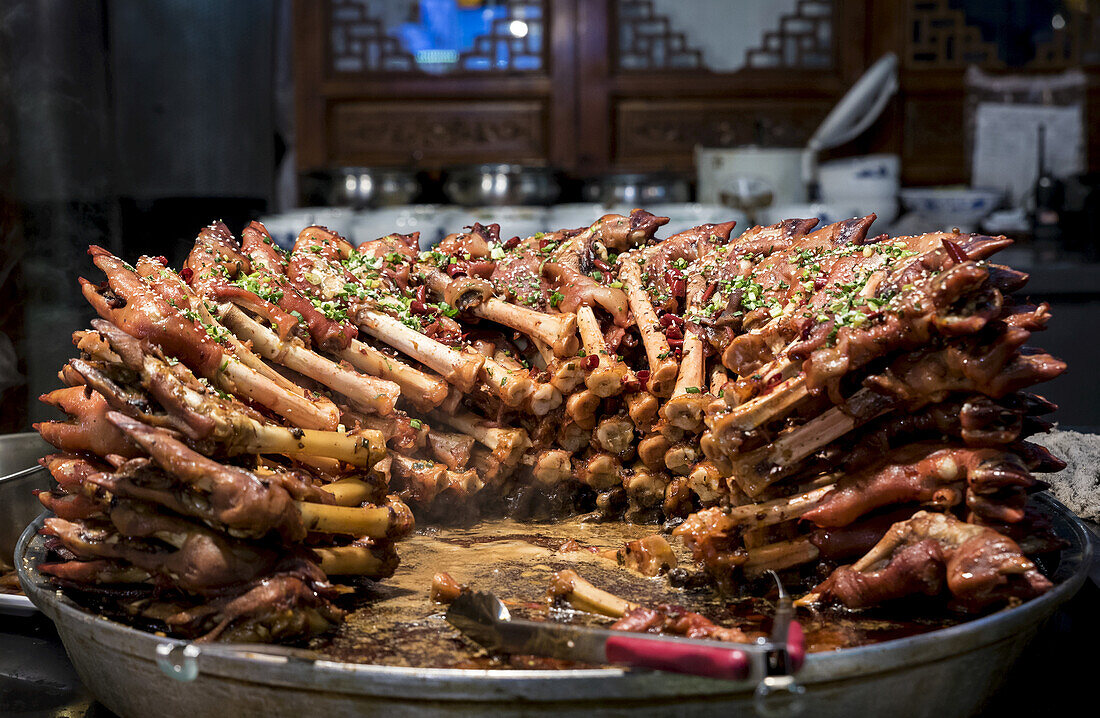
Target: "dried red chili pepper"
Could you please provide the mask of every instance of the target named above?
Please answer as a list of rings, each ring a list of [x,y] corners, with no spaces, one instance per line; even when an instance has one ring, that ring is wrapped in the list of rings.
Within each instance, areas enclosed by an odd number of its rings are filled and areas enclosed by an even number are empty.
[[[717,282],[711,282],[707,287],[700,299],[700,304],[707,304],[712,297],[716,291],[718,286]]]
[[[947,253],[955,263],[961,263],[969,260],[969,257],[965,251],[959,245],[952,241],[945,238],[942,241],[943,246]]]

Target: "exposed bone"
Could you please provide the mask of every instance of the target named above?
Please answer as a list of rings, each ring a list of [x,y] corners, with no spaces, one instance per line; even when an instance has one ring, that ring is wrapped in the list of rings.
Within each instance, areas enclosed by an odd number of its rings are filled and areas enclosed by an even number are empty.
[[[723,478],[718,468],[710,461],[701,461],[693,467],[688,478],[688,485],[692,492],[698,497],[700,502],[705,506],[718,502],[726,493]]]
[[[672,424],[690,432],[698,431],[703,425],[704,408],[708,400],[705,367],[705,346],[697,329],[689,323],[685,330],[679,371],[671,397],[661,409],[661,416]],[[689,282],[688,294],[692,299],[684,314],[696,309],[695,302],[699,295],[706,278],[695,274]]]
[[[678,565],[678,561],[671,547],[663,536],[655,534],[636,540],[626,542],[622,548],[614,551],[604,552],[600,555],[614,560],[619,565],[648,577],[654,577],[665,571]]]
[[[819,549],[807,539],[796,539],[787,541],[783,541],[748,550],[748,557],[742,567],[747,577],[759,576],[768,570],[781,570],[816,560],[820,554]]]
[[[677,362],[660,327],[656,312],[644,287],[636,261],[632,253],[619,258],[619,277],[624,286],[635,322],[641,334],[648,361],[650,375],[648,383],[649,391],[658,396],[667,397],[672,393],[677,374]]]
[[[728,455],[721,448],[713,433],[709,430],[702,432],[699,442],[700,447],[707,459],[721,472],[723,476],[728,476],[732,474],[732,464]]]
[[[517,368],[510,367],[491,357],[482,357],[483,363],[481,367],[479,376],[482,381],[482,386],[495,395],[507,406],[515,408],[523,405],[535,390],[535,386],[531,380],[528,372],[521,367]]]
[[[674,444],[664,454],[664,462],[669,471],[675,474],[685,476],[689,475],[693,467],[701,458],[698,451],[692,444],[683,442]]]
[[[361,374],[334,363],[309,350],[297,340],[283,342],[277,334],[246,315],[241,309],[231,304],[219,305],[219,313],[226,326],[242,340],[250,342],[252,347],[264,358],[283,365],[328,387],[346,396],[355,407],[363,411],[383,415],[392,414],[401,388],[395,383],[366,374]]]
[[[537,483],[547,487],[552,487],[570,479],[572,475],[572,466],[569,453],[559,449],[553,449],[540,452],[533,469],[533,475]]]
[[[296,502],[307,530],[325,533],[333,533],[374,538],[396,537],[403,531],[407,530],[393,513],[389,507],[352,507]]]
[[[942,514],[920,511],[909,520],[893,524],[884,536],[869,552],[852,564],[851,568],[856,571],[865,572],[871,569],[877,564],[887,560],[898,546],[903,544],[912,537],[935,540],[945,546],[956,548],[965,541],[988,530],[984,527],[952,520]]]
[[[532,413],[536,416],[545,416],[562,404],[563,400],[563,396],[561,392],[551,384],[540,382],[536,382],[534,391],[529,398],[529,406]]]
[[[651,431],[657,419],[659,410],[659,401],[655,395],[645,391],[629,393],[625,395],[628,415],[634,424],[640,431],[647,432]]]
[[[833,407],[814,419],[781,436],[769,444],[733,459],[733,476],[744,492],[753,497],[759,496],[767,487],[794,471],[802,460],[822,447],[846,434],[856,427],[888,410],[891,400],[864,388],[851,397],[844,407]]]
[[[833,485],[837,479],[835,475],[818,482],[818,486],[808,491],[792,496],[765,502],[731,508],[728,515],[731,522],[737,525],[760,527],[772,525],[797,518],[821,504],[826,496],[833,490]]]
[[[354,507],[371,501],[378,493],[378,487],[357,478],[345,478],[319,487],[333,496],[335,505]]]
[[[769,530],[766,526],[765,527],[751,528],[743,529],[741,535],[741,540],[745,548],[750,550],[766,546],[770,543],[769,538]]]
[[[475,469],[471,468],[464,471],[456,471],[448,469],[444,473],[444,479],[440,493],[452,493],[464,497],[472,496],[481,490],[486,485],[487,481],[481,477]]]
[[[586,459],[581,459],[575,469],[575,478],[580,482],[585,484],[598,491],[621,486],[621,474],[622,466],[618,459],[609,454],[597,453]]]
[[[672,443],[683,441],[687,435],[683,429],[674,425],[662,418],[654,424],[653,430],[661,434]]]
[[[292,456],[318,456],[332,458],[363,468],[371,468],[386,455],[384,438],[379,432],[368,430],[353,432],[319,431],[306,429],[291,429],[270,425],[254,424],[251,428],[253,433],[237,436],[226,446],[237,453],[286,454]]]
[[[623,478],[622,484],[632,502],[643,508],[650,508],[658,505],[663,501],[666,487],[671,479],[666,474],[648,469],[644,464],[638,463],[633,466],[633,472]]]
[[[510,466],[505,464],[499,457],[495,451],[490,451],[481,447],[475,447],[472,456],[472,464],[477,473],[486,484],[498,485],[504,482],[515,470],[515,465]]]
[[[437,409],[447,414],[454,414],[460,407],[465,394],[452,385],[449,389],[447,396]]]
[[[724,433],[731,430],[748,431],[770,421],[781,418],[809,396],[805,375],[799,375],[781,382],[770,391],[735,407],[727,412],[719,415],[711,424],[713,430],[719,433]]]
[[[309,400],[297,394],[283,390],[278,385],[231,357],[226,359],[222,369],[212,380],[216,386],[230,394],[244,397],[261,405],[280,415],[296,426],[306,429],[328,430],[335,429],[339,422],[338,408],[330,401],[322,397]]]
[[[602,331],[591,307],[583,306],[577,309],[578,327],[586,354],[598,358],[597,366],[589,372],[585,380],[586,386],[602,399],[620,393],[627,369],[622,363],[610,355]]]
[[[562,425],[557,433],[556,440],[559,446],[564,450],[568,452],[574,453],[589,445],[591,441],[592,431],[581,426],[574,421],[570,420],[562,421]]]
[[[655,470],[661,470],[665,468],[665,455],[669,450],[672,444],[666,437],[659,433],[647,436],[640,441],[637,448],[639,459],[649,468]]]
[[[419,333],[390,316],[376,311],[362,311],[358,316],[361,328],[376,339],[388,345],[439,373],[449,383],[454,385],[464,392],[471,392],[478,377],[484,358],[476,355],[460,352]]]
[[[446,465],[423,459],[412,458],[394,452],[390,457],[392,462],[391,470],[395,478],[400,480],[394,485],[405,485],[400,494],[407,500],[422,505],[430,504],[444,488],[447,482]]]
[[[430,415],[435,419],[475,438],[478,442],[492,450],[501,452],[502,461],[512,467],[516,464],[524,451],[530,446],[530,441],[525,431],[519,428],[503,428],[490,426],[488,422],[468,412],[458,411],[450,415],[435,411]]]
[[[380,550],[376,547],[359,543],[342,546],[317,547],[313,549],[319,556],[321,569],[328,575],[339,575],[360,576],[370,578],[383,578],[391,576],[396,565],[396,556],[392,550]]]
[[[182,414],[203,419],[204,427],[193,437],[217,439],[229,454],[254,453],[283,454],[296,457],[325,457],[346,462],[354,466],[369,468],[385,457],[385,440],[380,432],[368,430],[349,433],[285,427],[263,423],[212,394],[196,391],[182,381],[167,363],[139,349],[131,351],[138,343],[116,327],[102,320],[94,320],[93,324],[128,366],[142,375],[142,386],[170,410],[178,405]]]
[[[78,350],[96,360],[111,363],[122,363],[122,358],[111,349],[109,343],[98,331],[79,330],[72,333],[73,344]]]
[[[432,430],[427,436],[427,443],[434,457],[439,461],[447,465],[449,469],[454,470],[462,469],[469,463],[471,450],[475,439],[463,433]]]
[[[435,293],[441,295],[451,306],[476,316],[508,327],[546,344],[556,356],[567,357],[575,355],[579,347],[576,331],[576,316],[570,313],[549,314],[518,305],[511,304],[491,295],[492,285],[488,281],[465,278],[466,283],[460,287],[460,280],[454,280],[437,268],[421,263],[417,268],[424,274],[428,287]]]
[[[225,351],[206,334],[205,328],[170,305],[125,263],[98,246],[89,249],[95,265],[107,274],[110,288],[124,297],[132,295],[122,307],[102,295],[101,288],[86,280],[81,280],[82,293],[103,319],[113,323],[136,338],[158,343],[166,353],[184,353],[193,365],[192,369],[228,393],[244,397],[273,411],[297,426],[305,428],[332,429],[338,424],[339,415],[335,405],[326,399],[310,401],[244,364],[233,355]]]
[[[144,278],[167,300],[171,301],[168,286],[175,290],[174,296],[183,295],[188,305],[179,309],[189,308],[197,313],[204,324],[218,329],[222,326],[209,310],[206,302],[176,273],[166,268],[158,262],[147,257],[141,257],[136,266],[137,273]],[[305,395],[305,390],[289,380],[267,365],[229,330],[218,334],[224,337],[234,355],[247,366],[289,391],[301,395]]]
[[[526,397],[526,405],[535,416],[544,416],[562,404],[563,398],[561,392],[550,384],[539,381],[534,378],[529,370],[524,367],[514,358],[498,350],[493,358],[509,371],[513,372],[512,376],[526,376],[530,384],[530,390]]]
[[[619,618],[629,611],[639,608],[639,604],[633,603],[597,588],[579,576],[575,571],[566,569],[555,573],[551,581],[549,593],[552,600],[563,600],[577,610]]]
[[[574,356],[579,348],[579,342],[576,334],[577,320],[576,316],[570,313],[548,314],[508,303],[492,297],[473,308],[472,312],[475,316],[502,324],[547,344],[556,356],[564,358]]]
[[[921,540],[933,540],[946,549],[956,549],[968,540],[991,530],[984,527],[960,521],[949,515],[918,510],[910,519],[894,523],[878,543],[850,567],[854,571],[866,573],[887,563],[897,548],[911,542]],[[1025,574],[1035,570],[1035,564],[1021,556],[1017,561],[1006,561],[999,573]],[[808,606],[816,603],[821,599],[818,593],[810,593],[796,601],[797,605]]]
[[[722,394],[724,386],[729,380],[728,373],[725,367],[719,363],[714,363],[710,371],[709,380],[710,394],[714,397],[718,397]]]
[[[347,362],[360,371],[395,383],[401,388],[402,396],[420,410],[426,410],[440,405],[447,396],[448,388],[446,381],[441,377],[424,372],[409,366],[358,340],[353,339],[347,349],[335,352],[335,356]]]
[[[621,458],[625,458],[633,452],[634,436],[634,424],[626,417],[620,415],[607,417],[600,421],[595,430],[594,435],[597,444],[605,450]]]
[[[595,428],[596,423],[595,412],[599,408],[601,399],[595,392],[589,389],[584,389],[569,396],[565,402],[565,412],[578,426],[589,431]]]
[[[564,358],[556,357],[549,345],[535,338],[529,337],[531,344],[535,347],[545,366],[545,370],[550,376],[550,384],[556,388],[563,396],[569,396],[584,380],[584,370],[581,360],[574,354]]]

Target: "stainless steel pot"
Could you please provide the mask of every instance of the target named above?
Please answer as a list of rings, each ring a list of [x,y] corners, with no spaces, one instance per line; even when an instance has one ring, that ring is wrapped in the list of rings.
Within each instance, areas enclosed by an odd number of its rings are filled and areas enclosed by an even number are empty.
[[[142,632],[88,613],[43,581],[36,568],[45,553],[35,523],[21,537],[17,556],[21,580],[28,595],[54,623],[82,680],[108,708],[123,716],[290,715],[482,716],[486,715],[561,716],[654,716],[753,713],[755,685],[644,671],[592,669],[558,671],[426,669],[354,664],[315,659],[304,651],[266,647],[201,646]],[[1075,594],[1087,576],[1092,551],[1086,530],[1065,507],[1048,496],[1039,496],[1037,505],[1050,517],[1058,534],[1069,542],[1052,576],[1056,586],[1045,595],[1014,608],[946,629],[874,645],[809,656],[797,678],[806,689],[803,716],[893,715],[947,717],[970,715],[995,690],[1025,646],[1056,608]]]
[[[49,489],[51,482],[50,474],[36,462],[40,458],[54,449],[35,432],[27,432],[0,436],[0,554],[3,558],[2,563],[14,565],[13,559],[17,543],[22,532],[44,509],[33,493],[36,489]],[[36,612],[34,605],[24,596],[0,594],[0,612],[24,615]]]
[[[690,189],[688,181],[682,177],[658,173],[619,173],[605,175],[585,182],[581,192],[584,200],[590,202],[598,202],[606,206],[623,204],[644,208],[654,204],[669,203],[682,203],[690,201]]]
[[[303,191],[309,200],[315,203],[319,201],[328,206],[361,208],[402,205],[409,204],[422,190],[415,170],[402,168],[345,167],[325,171],[309,173],[302,178]]]
[[[553,203],[560,194],[560,186],[553,170],[548,168],[508,164],[483,164],[473,166],[452,168],[447,170],[443,188],[445,194],[452,203],[470,207],[526,205],[548,205]]]

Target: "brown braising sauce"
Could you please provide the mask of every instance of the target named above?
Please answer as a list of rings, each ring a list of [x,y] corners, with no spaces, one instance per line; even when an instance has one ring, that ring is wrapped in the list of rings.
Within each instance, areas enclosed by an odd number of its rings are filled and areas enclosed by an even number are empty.
[[[428,595],[433,575],[443,570],[471,589],[491,591],[506,603],[513,617],[601,626],[609,626],[614,620],[552,605],[546,595],[552,574],[569,567],[598,587],[644,605],[674,604],[702,614],[721,625],[738,627],[751,636],[767,635],[775,607],[772,598],[721,596],[712,588],[682,589],[671,586],[666,576],[646,578],[597,555],[601,551],[620,548],[624,542],[654,533],[658,527],[613,523],[588,523],[577,520],[555,523],[524,523],[494,519],[469,528],[427,528],[402,542],[402,563],[394,577],[383,583],[367,582],[359,586],[348,622],[333,635],[316,639],[309,645],[333,660],[394,666],[493,669],[563,669],[582,665],[533,656],[491,656],[444,621],[446,606],[431,602]],[[941,605],[910,603],[858,613],[836,610],[814,612],[798,610],[809,652],[831,651],[915,635],[959,623],[966,618],[945,612]],[[762,581],[750,587],[756,595],[767,595],[768,583]],[[796,597],[804,589],[794,584],[798,577],[792,576],[788,588]],[[690,567],[690,561],[681,553],[681,565]]]

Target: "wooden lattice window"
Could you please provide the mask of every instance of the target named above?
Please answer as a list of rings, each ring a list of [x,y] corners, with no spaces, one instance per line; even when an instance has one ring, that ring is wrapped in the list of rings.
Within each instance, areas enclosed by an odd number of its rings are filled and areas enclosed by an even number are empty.
[[[337,74],[411,73],[443,74],[457,72],[531,72],[543,70],[547,67],[545,41],[546,11],[544,0],[490,0],[473,6],[454,2],[416,2],[412,0],[330,0],[327,4],[329,70]]]

